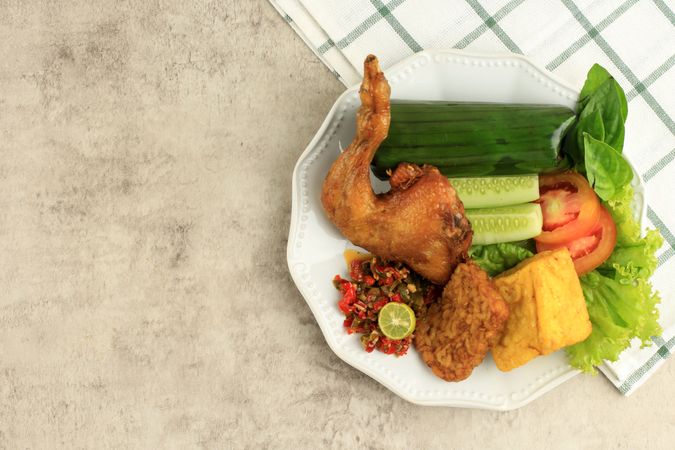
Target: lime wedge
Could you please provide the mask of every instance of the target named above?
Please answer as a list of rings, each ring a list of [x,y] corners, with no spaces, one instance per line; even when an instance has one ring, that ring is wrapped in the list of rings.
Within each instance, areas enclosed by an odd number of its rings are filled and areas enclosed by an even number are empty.
[[[379,312],[378,320],[378,324],[382,332],[387,338],[396,340],[403,339],[411,335],[415,329],[416,321],[414,311],[406,304],[394,302],[390,302],[383,307]]]

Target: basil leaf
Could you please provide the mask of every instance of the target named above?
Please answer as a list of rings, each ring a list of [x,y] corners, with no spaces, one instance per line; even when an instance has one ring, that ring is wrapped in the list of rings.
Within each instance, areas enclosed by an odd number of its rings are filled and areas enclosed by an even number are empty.
[[[604,123],[601,112],[596,109],[579,118],[579,123],[578,127],[579,133],[577,140],[580,149],[584,149],[584,133],[591,135],[595,139],[602,141],[604,141],[606,136]]]
[[[620,153],[606,143],[593,137],[588,133],[584,132],[585,165],[587,178],[600,198],[606,201],[611,200],[622,191],[623,186],[629,184],[633,177],[633,172],[630,166]]]
[[[597,90],[599,86],[600,86],[608,80],[612,78],[608,71],[598,64],[597,63],[592,66],[587,75],[587,78],[580,94],[579,101],[582,105],[585,105],[589,96]]]
[[[614,87],[616,91],[616,94],[619,100],[620,110],[624,124],[626,122],[628,110],[627,101],[625,94],[623,90],[618,83],[614,79]]]
[[[583,164],[583,146],[578,143],[579,130],[578,118],[576,119],[574,124],[568,129],[562,140],[561,149],[561,156],[569,158],[580,173],[584,173]]]
[[[569,139],[565,141],[566,145],[564,149],[565,153],[568,154],[575,163],[574,168],[581,173],[586,173],[584,149],[584,133],[590,134],[594,138],[602,141],[605,137],[605,131],[602,116],[598,110],[594,110],[592,113],[588,113],[583,117],[578,119],[573,128],[570,132],[570,136],[574,136],[574,139]]]
[[[625,120],[622,108],[623,108],[622,99],[617,89],[621,89],[614,79],[609,79],[590,95],[586,104],[581,111],[579,115],[579,132],[581,135],[577,137],[577,142],[583,146],[583,132],[587,132],[595,137],[594,130],[584,128],[583,125],[595,124],[595,119],[590,120],[586,119],[588,116],[600,114],[604,129],[604,137],[601,139],[620,153],[623,147],[624,137],[624,124]]]
[[[562,152],[572,160],[577,171],[581,173],[586,173],[586,156],[584,132],[588,134],[595,139],[604,142],[621,155],[623,148],[625,133],[625,122],[627,115],[627,103],[625,95],[622,89],[616,81],[604,68],[596,64],[589,71],[588,76],[580,95],[578,112],[576,121],[568,130],[563,139]]]

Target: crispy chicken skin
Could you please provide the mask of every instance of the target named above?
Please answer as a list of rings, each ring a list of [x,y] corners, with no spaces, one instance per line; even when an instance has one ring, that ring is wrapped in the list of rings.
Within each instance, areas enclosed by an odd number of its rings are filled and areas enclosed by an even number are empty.
[[[498,343],[504,330],[509,314],[508,306],[485,271],[471,261],[459,265],[444,289],[442,297],[428,309],[426,317],[418,323],[414,342],[423,359],[436,375],[447,381],[460,381],[469,377],[475,367],[481,363],[488,351]]]
[[[369,55],[364,62],[364,78],[360,90],[361,106],[357,115],[356,138],[333,164],[323,184],[321,199],[326,214],[346,238],[355,244],[383,258],[401,261],[426,278],[437,284],[445,284],[456,266],[466,258],[466,253],[471,243],[472,233],[469,223],[464,214],[464,207],[450,183],[435,167],[401,163],[390,177],[391,191],[375,196],[370,181],[370,163],[381,142],[387,137],[390,121],[390,87],[379,67],[376,56]]]

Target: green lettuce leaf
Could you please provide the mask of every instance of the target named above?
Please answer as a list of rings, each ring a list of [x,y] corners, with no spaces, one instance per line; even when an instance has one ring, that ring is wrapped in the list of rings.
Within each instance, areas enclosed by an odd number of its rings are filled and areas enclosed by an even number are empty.
[[[472,246],[469,250],[469,256],[484,270],[492,277],[515,266],[523,260],[533,256],[533,251],[527,248],[525,243],[501,243],[482,246]]]
[[[655,306],[659,297],[652,293],[644,278],[634,285],[622,283],[615,279],[601,275],[596,270],[581,278],[581,283],[593,329],[590,336],[584,341],[566,348],[570,363],[573,367],[589,373],[595,373],[595,367],[605,360],[616,361],[623,350],[629,346],[632,338],[637,336],[646,343],[650,336],[660,333],[656,320],[649,320],[656,315]]]
[[[594,366],[601,364],[605,360],[616,361],[622,351],[628,347],[633,338],[641,339],[643,345],[651,345],[650,337],[659,335],[662,331],[658,323],[658,311],[656,307],[660,300],[658,293],[653,290],[648,280],[655,266],[650,264],[649,259],[656,259],[646,250],[647,246],[640,248],[633,248],[631,253],[640,258],[634,263],[623,265],[615,263],[611,271],[597,270],[582,277],[581,284],[593,328],[590,336],[585,341],[566,348],[570,364],[574,367],[586,372],[595,373]],[[659,238],[658,234],[650,234]]]
[[[661,334],[662,330],[658,323],[658,311],[656,307],[660,301],[658,293],[653,290],[649,280],[657,266],[656,251],[662,245],[663,239],[656,230],[650,230],[642,238],[639,225],[634,216],[630,206],[633,196],[633,189],[628,185],[624,185],[617,199],[605,204],[612,215],[617,227],[617,244],[612,254],[599,268],[584,276],[580,280],[593,328],[590,336],[585,341],[566,348],[570,363],[574,367],[587,372],[595,373],[594,366],[601,364],[603,360],[616,361],[623,350],[628,347],[633,338],[639,338],[643,345],[651,345],[650,337]]]
[[[632,205],[634,194],[633,188],[629,185],[624,185],[615,195],[613,199],[603,203],[610,212],[617,228],[617,246],[628,245],[636,242],[641,239],[641,229],[638,217],[634,215]]]

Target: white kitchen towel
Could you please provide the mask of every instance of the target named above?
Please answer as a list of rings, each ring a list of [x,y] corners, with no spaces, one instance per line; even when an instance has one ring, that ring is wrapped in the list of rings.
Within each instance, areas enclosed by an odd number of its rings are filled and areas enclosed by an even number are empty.
[[[350,86],[360,81],[364,57],[370,53],[377,54],[383,69],[424,48],[459,48],[477,52],[522,54],[580,89],[590,66],[597,62],[609,70],[625,89],[629,103],[625,150],[647,188],[647,214],[646,227],[659,229],[664,238],[664,245],[658,255],[659,265],[652,282],[661,294],[661,323],[664,329],[662,336],[654,337],[652,346],[641,350],[637,344],[622,353],[620,360],[600,368],[622,393],[628,395],[643,383],[669,356],[675,345],[675,260],[675,208],[671,206],[675,184],[675,15],[672,10],[673,2],[665,0],[331,0],[270,0],[286,20],[343,83]]]

